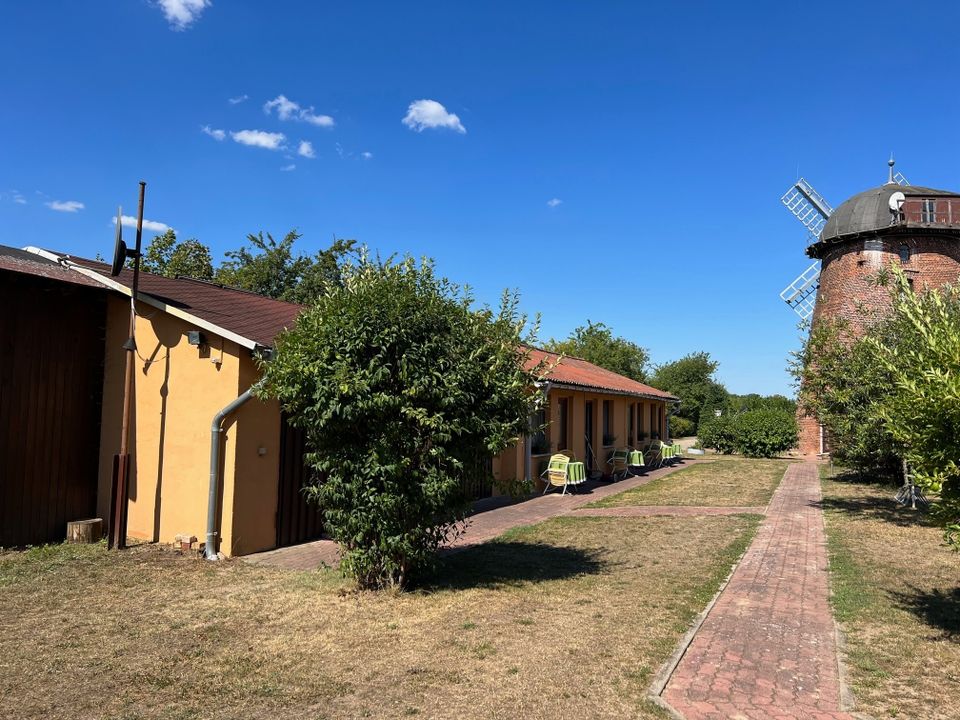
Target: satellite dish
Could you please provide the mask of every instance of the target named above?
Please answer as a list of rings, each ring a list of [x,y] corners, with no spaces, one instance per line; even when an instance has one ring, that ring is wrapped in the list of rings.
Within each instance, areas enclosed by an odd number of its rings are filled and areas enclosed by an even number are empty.
[[[898,212],[900,211],[905,200],[905,194],[900,191],[892,193],[889,199],[889,207],[892,212]]]
[[[122,239],[122,226],[121,222],[122,214],[122,208],[118,208],[115,239],[115,245],[112,264],[111,275],[115,277],[119,275],[122,269],[128,255],[126,244]]]

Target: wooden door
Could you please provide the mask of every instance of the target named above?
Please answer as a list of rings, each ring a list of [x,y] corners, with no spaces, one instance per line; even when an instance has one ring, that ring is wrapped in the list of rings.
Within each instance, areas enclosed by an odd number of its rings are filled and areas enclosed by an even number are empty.
[[[322,516],[316,503],[308,501],[303,491],[304,485],[308,483],[312,477],[312,470],[305,465],[304,454],[307,450],[305,432],[288,424],[286,417],[281,417],[281,449],[279,475],[277,519],[277,546],[281,547],[303,543],[320,538],[323,530]]]

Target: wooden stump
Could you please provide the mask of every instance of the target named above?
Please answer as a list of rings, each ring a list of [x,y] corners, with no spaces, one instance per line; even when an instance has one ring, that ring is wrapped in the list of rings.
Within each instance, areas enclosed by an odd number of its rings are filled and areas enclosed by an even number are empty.
[[[99,542],[102,536],[103,526],[102,519],[98,518],[67,522],[67,531],[66,536],[67,542],[74,543],[83,543],[90,544]]]

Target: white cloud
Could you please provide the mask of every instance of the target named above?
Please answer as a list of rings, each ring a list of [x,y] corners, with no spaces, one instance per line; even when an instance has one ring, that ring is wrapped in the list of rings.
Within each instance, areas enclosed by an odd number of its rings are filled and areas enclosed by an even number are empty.
[[[305,140],[301,140],[299,144],[297,153],[301,156],[307,158],[311,158],[311,159],[316,157],[314,149],[311,142]]]
[[[163,233],[172,228],[165,223],[149,220],[144,218],[142,228],[154,232]],[[127,227],[136,228],[137,224],[137,218],[133,216],[121,215],[121,222],[122,226]],[[115,227],[117,218],[113,215],[110,225]]]
[[[201,127],[201,131],[206,134],[218,141],[224,140],[226,135],[225,131],[221,129],[212,129],[209,125],[205,125]]]
[[[296,120],[304,122],[320,127],[331,128],[336,124],[332,116],[315,114],[313,106],[305,109],[299,104],[289,99],[282,94],[264,104],[263,108],[265,113],[269,114],[275,109],[280,120]]]
[[[19,204],[28,204],[24,196],[18,192],[14,191],[13,198],[13,202]]]
[[[548,200],[546,204],[551,208],[555,208],[560,205],[563,201],[557,198],[553,198]]]
[[[249,146],[258,147],[274,150],[278,150],[283,149],[286,138],[283,133],[273,133],[260,130],[243,130],[229,133],[233,140],[238,143]]]
[[[211,0],[155,0],[163,12],[165,17],[173,30],[180,31],[187,29],[201,14],[205,8],[211,5]]]
[[[249,95],[245,94],[236,97],[228,98],[228,102],[232,105],[236,105],[244,102],[249,99]]]
[[[454,130],[464,135],[467,131],[456,114],[449,113],[443,105],[436,101],[427,99],[422,99],[413,102],[409,105],[407,115],[402,119],[402,123],[411,129],[420,132],[429,128],[445,128]]]
[[[288,172],[292,171],[296,169],[296,165],[292,163],[289,164],[280,168],[281,172]]]
[[[368,151],[365,151],[361,153],[361,157],[364,159],[368,160],[373,158],[373,153]]]
[[[54,200],[49,202],[45,203],[50,209],[61,212],[75,213],[80,210],[84,209],[85,205],[81,202],[73,200],[65,201]]]

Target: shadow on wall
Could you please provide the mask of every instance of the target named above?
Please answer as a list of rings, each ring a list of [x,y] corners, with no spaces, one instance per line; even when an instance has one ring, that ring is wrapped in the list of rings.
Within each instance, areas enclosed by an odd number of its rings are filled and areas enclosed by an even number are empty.
[[[897,603],[899,607],[912,613],[929,626],[942,631],[936,639],[960,642],[960,586],[947,590],[938,589],[924,590],[911,586],[908,592],[888,592],[889,596]]]
[[[419,585],[419,589],[430,592],[476,588],[493,589],[531,583],[565,579],[598,573],[606,566],[601,557],[601,551],[569,547],[561,547],[543,543],[529,543],[510,541],[491,541],[444,557],[441,561],[435,574],[427,578]]]

